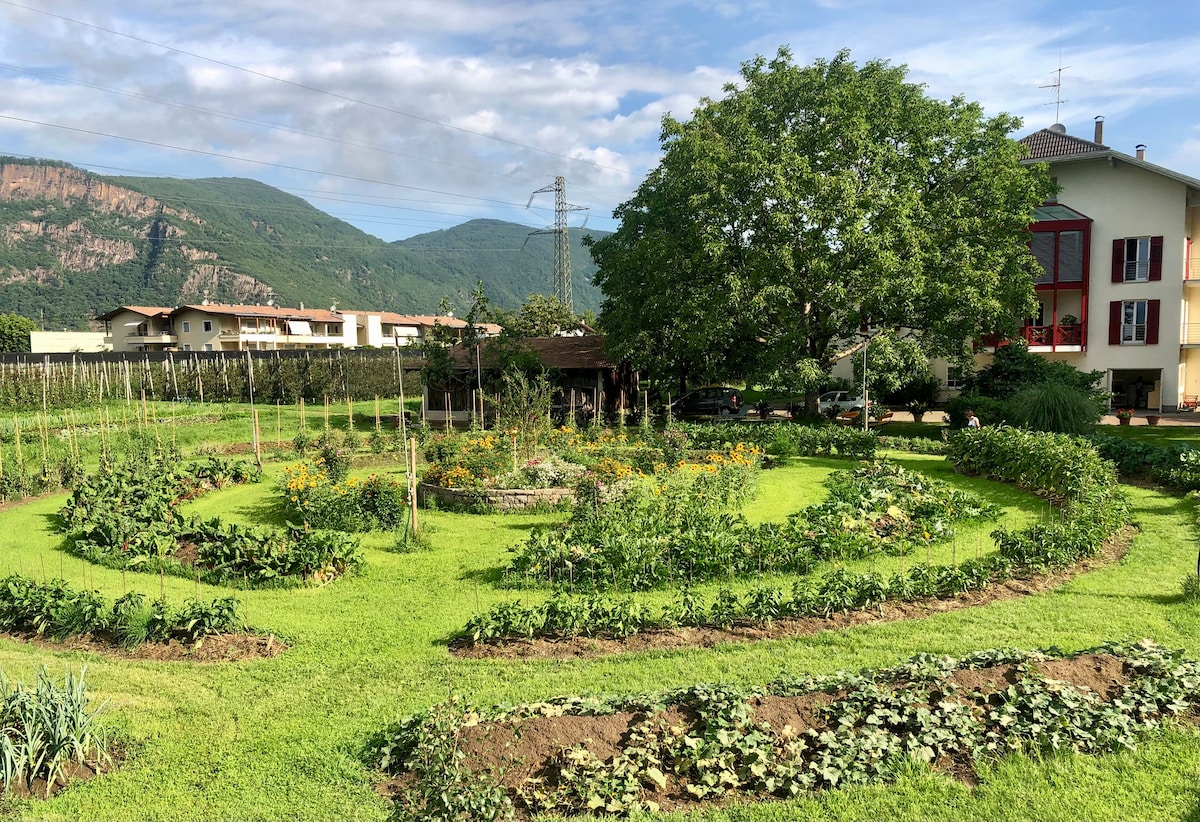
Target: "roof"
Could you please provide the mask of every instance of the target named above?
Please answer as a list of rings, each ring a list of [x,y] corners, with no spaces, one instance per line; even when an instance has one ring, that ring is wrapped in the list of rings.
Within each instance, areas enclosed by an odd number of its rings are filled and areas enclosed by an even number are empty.
[[[518,339],[514,343],[534,353],[543,367],[563,370],[570,369],[609,369],[617,367],[605,348],[606,336],[538,337]],[[462,347],[454,347],[452,357],[461,368],[473,367],[473,351]],[[485,342],[481,350],[483,367],[493,367],[495,358],[489,354],[489,345]]]
[[[172,307],[127,306],[119,306],[119,307],[96,317],[97,320],[110,320],[122,313],[127,312],[139,314],[148,317],[166,316],[172,313],[176,309]]]
[[[1022,162],[1029,163],[1035,162],[1066,163],[1103,159],[1112,163],[1123,162],[1174,180],[1196,191],[1196,195],[1189,195],[1189,205],[1195,204],[1194,198],[1200,198],[1200,180],[1178,172],[1117,151],[1107,146],[1070,135],[1052,128],[1046,128],[1031,134],[1017,141],[1029,148],[1029,156]]]
[[[321,309],[304,309],[273,306],[228,305],[222,304],[181,305],[176,311],[188,309],[203,313],[231,316],[268,318],[288,320],[305,320],[326,323],[344,323],[345,319],[341,314]]]
[[[1054,128],[1045,128],[1026,136],[1018,141],[1029,149],[1029,160],[1036,161],[1053,158],[1109,151],[1109,147],[1095,142],[1072,136]]]

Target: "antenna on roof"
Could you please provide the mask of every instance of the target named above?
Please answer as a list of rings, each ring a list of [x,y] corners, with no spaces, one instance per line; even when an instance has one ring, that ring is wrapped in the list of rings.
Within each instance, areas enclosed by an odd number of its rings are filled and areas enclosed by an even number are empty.
[[[1055,72],[1055,81],[1049,84],[1040,86],[1038,88],[1051,88],[1055,90],[1055,100],[1053,104],[1056,106],[1055,121],[1057,125],[1060,121],[1060,113],[1061,105],[1070,101],[1061,99],[1061,79],[1063,71],[1071,67],[1061,65],[1061,51],[1060,53],[1060,66]],[[1049,105],[1052,103],[1045,103],[1042,105]]]

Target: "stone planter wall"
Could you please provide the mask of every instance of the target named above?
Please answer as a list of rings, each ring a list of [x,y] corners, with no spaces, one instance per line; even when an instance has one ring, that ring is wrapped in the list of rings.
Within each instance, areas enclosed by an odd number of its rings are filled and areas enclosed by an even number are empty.
[[[482,505],[502,511],[514,511],[532,507],[543,506],[551,507],[565,501],[573,500],[573,491],[566,488],[528,489],[452,489],[424,483],[418,483],[418,499],[423,505],[430,496],[436,500],[438,504],[449,507],[470,507]]]

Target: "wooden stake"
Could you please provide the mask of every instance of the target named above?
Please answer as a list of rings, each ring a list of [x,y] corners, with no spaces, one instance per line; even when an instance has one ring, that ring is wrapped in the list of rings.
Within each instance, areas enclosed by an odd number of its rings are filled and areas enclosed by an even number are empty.
[[[418,532],[417,497],[416,490],[416,437],[410,439],[409,459],[411,526],[414,539]]]

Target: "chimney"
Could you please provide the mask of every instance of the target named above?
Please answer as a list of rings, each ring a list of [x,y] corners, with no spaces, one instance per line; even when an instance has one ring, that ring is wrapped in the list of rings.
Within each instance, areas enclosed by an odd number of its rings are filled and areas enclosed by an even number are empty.
[[[303,311],[304,310],[304,306],[303,302],[300,302],[299,305],[299,310]]]
[[[1139,161],[1145,161],[1145,151],[1146,147],[1145,144],[1139,144],[1135,147],[1136,153],[1136,159]]]
[[[1094,133],[1094,142],[1098,144],[1103,144],[1103,136],[1104,116],[1101,115],[1094,118],[1095,122]]]

